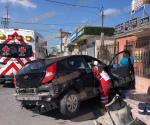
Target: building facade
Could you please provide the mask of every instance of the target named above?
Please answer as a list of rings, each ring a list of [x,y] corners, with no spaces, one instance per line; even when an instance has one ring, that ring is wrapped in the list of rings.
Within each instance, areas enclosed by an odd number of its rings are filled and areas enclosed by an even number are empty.
[[[65,56],[69,55],[68,51],[68,47],[67,46],[69,42],[69,39],[68,39],[71,33],[67,32],[61,31],[61,40],[60,38],[61,42],[60,44],[61,50],[61,55],[64,55]]]
[[[70,43],[68,44],[69,52],[73,55],[88,55],[98,58],[98,54],[99,50],[98,49],[101,45],[101,39],[100,35],[102,31],[102,28],[100,27],[85,26],[80,28],[79,28],[74,32],[70,35]],[[110,27],[104,27],[103,30],[104,34],[105,34],[103,38],[104,40],[104,45],[106,46],[110,46],[114,45],[114,40],[113,36],[114,32],[114,29]],[[108,51],[112,49],[108,49],[107,49],[109,54],[107,55],[113,55],[114,50],[110,52]],[[113,49],[114,47],[111,48]]]
[[[127,49],[131,52],[134,57],[135,61],[134,66],[136,76],[136,80],[137,88],[138,89],[141,91],[142,91],[146,92],[148,88],[150,85],[150,17],[146,17],[141,19],[139,18],[135,18],[124,23],[120,24],[115,27],[115,35],[116,43],[118,46],[118,50],[121,51],[125,49]]]

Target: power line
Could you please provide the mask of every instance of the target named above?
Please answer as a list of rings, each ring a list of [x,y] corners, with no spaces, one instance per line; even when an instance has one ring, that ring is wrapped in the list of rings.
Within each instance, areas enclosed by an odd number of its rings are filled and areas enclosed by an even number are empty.
[[[61,23],[57,23],[51,24],[41,23],[27,22],[13,21],[10,22],[20,24],[34,25],[46,25],[55,26],[53,25],[58,26],[58,25],[67,26],[74,25],[78,24],[76,25],[81,24],[86,24],[86,22],[84,23],[80,22],[72,23],[74,22],[70,23],[63,23],[65,24]]]
[[[51,33],[55,32],[53,31],[58,31],[60,29],[58,28],[48,28],[50,29],[42,28],[32,28],[33,30],[38,31],[46,32]],[[24,26],[18,26],[20,27],[12,26],[10,24],[10,28],[17,28],[24,29]],[[26,27],[26,29],[32,29],[30,28],[32,27]]]
[[[92,9],[98,9],[99,11],[99,7],[95,6],[90,6],[84,5],[74,4],[63,2],[56,1],[52,0],[45,0],[49,2],[58,4],[63,5],[77,7],[85,8]]]
[[[79,22],[81,23],[77,22],[73,22],[69,23],[65,24],[67,23],[61,24],[63,23],[53,24],[47,24],[39,23],[27,22],[13,21],[10,22],[13,23],[14,23],[26,25],[33,25],[31,24],[35,25],[48,26],[61,26],[59,25],[63,26],[67,26],[78,25],[87,25],[85,24],[89,25],[89,23],[96,22],[97,19],[93,20],[91,20],[90,22],[90,20],[86,22],[83,23]],[[41,29],[35,28],[35,30],[45,31],[46,32],[50,32],[48,30],[52,31],[53,30],[58,30],[61,28],[53,28],[45,29]]]

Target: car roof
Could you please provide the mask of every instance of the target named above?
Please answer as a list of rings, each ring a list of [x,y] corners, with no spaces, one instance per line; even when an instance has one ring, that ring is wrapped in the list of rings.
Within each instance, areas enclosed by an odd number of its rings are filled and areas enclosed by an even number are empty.
[[[103,64],[105,64],[105,63],[98,59],[94,57],[87,55],[69,55],[69,56],[55,57],[47,58],[50,59],[52,63],[65,59],[72,57],[83,57],[92,58],[97,60]]]
[[[65,59],[72,57],[84,57],[88,55],[70,55],[68,56],[64,56],[58,57],[54,57],[43,59],[46,60],[52,60],[50,61],[55,62]]]
[[[51,64],[65,59],[72,57],[87,57],[91,58],[96,59],[98,60],[98,59],[88,55],[71,55],[67,56],[55,57],[50,57],[43,59],[34,60],[28,63],[31,63],[37,61],[43,61],[41,60],[45,61],[43,60],[49,60]],[[99,61],[104,64],[103,62],[99,60]]]

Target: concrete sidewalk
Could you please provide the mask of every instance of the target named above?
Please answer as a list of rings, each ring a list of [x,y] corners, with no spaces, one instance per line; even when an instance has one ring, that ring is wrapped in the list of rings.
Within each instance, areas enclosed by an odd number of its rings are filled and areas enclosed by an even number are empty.
[[[130,97],[124,100],[128,103],[127,104],[133,109],[131,110],[134,118],[136,118],[136,117],[143,121],[144,122],[148,125],[150,125],[150,115],[142,115],[138,113],[138,104],[141,102],[149,102],[150,104],[150,96],[144,93],[139,93],[135,92],[133,93],[129,96]]]

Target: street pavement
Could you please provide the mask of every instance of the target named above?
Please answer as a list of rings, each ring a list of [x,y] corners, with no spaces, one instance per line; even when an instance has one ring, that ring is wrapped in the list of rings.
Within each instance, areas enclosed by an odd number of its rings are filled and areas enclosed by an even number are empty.
[[[97,102],[97,100],[93,100],[86,102],[82,104],[81,105],[80,114],[79,112],[78,116],[73,119],[65,119],[58,111],[54,111],[40,115],[35,111],[33,110],[34,111],[23,109],[21,109],[20,104],[20,103],[16,101],[14,95],[12,94],[15,94],[15,89],[13,88],[6,88],[0,87],[0,125],[78,125],[92,125],[93,121],[93,119],[97,118],[100,114],[98,107],[96,104]]]
[[[136,118],[136,117],[143,121],[144,122],[148,125],[150,125],[150,115],[143,115],[138,113],[138,105],[141,101],[142,102],[150,103],[150,96],[145,93],[136,93],[136,92],[132,94],[128,97],[130,98],[125,99],[125,100],[127,103],[131,108],[132,113],[134,118]]]
[[[100,115],[101,114],[101,110],[99,104],[98,99],[93,99],[89,101],[85,102],[81,104],[81,108],[79,113],[78,116],[72,119],[66,119],[57,111],[52,111],[41,115],[37,113],[35,109],[31,110],[21,109],[20,104],[20,102],[17,102],[14,96],[15,92],[15,89],[13,88],[3,88],[1,85],[0,88],[0,125],[93,125],[93,119],[97,119]],[[140,99],[135,97],[136,96],[140,94],[134,94],[134,97],[132,96],[130,98],[126,99],[127,103],[132,107],[132,111],[134,118],[138,117],[140,119],[149,125],[150,125],[150,116],[142,115],[141,116],[138,112],[137,106],[139,102],[140,101],[141,101],[144,102],[148,100],[144,100],[143,99],[147,96],[143,95],[145,97],[139,98],[142,99],[142,100],[138,100]],[[140,96],[142,96],[141,93]]]

